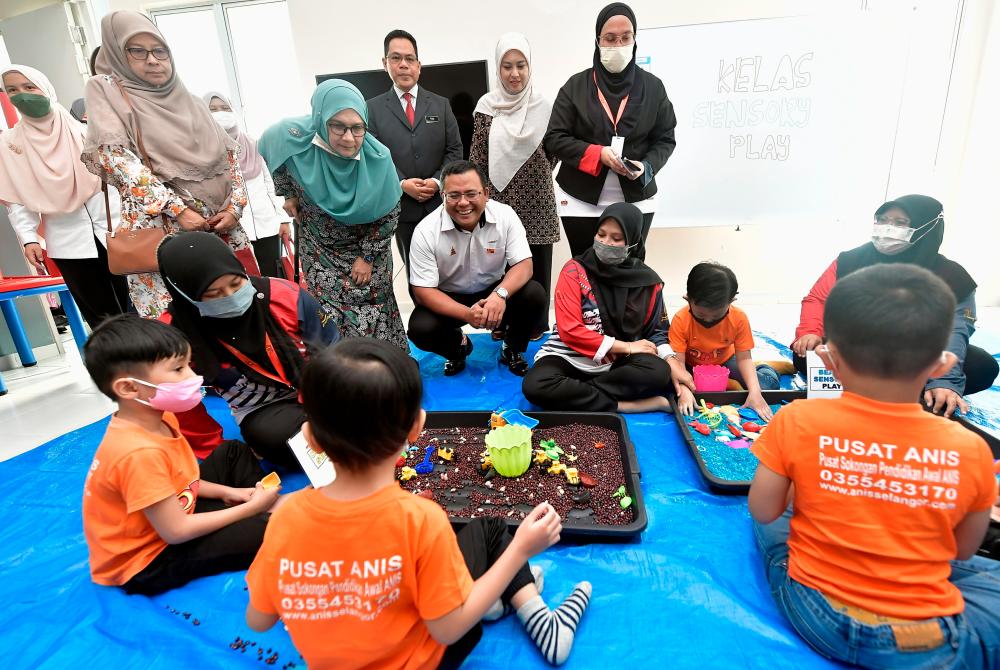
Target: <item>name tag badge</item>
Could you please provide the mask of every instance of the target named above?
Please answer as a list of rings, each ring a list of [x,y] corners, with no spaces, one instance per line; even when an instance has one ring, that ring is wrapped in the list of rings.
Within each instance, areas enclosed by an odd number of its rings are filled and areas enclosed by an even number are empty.
[[[427,115],[424,117],[425,123],[431,124],[429,123],[436,123],[440,121],[440,117],[437,115]]]
[[[491,247],[487,247],[486,249],[486,253],[489,254],[495,254],[496,252],[496,248]]]
[[[625,137],[615,135],[611,138],[611,142],[610,146],[617,156],[622,157],[623,153]]]

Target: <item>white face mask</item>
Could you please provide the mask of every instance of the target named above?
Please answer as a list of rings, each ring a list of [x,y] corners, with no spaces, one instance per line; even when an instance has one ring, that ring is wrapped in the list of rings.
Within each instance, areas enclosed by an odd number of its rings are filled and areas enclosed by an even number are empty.
[[[897,226],[889,224],[877,224],[873,225],[872,243],[878,252],[887,255],[896,255],[910,248],[932,230],[944,215],[939,215],[919,228]],[[914,235],[919,231],[923,231],[915,239]]]
[[[632,60],[633,45],[616,47],[600,47],[600,53],[601,63],[608,72],[617,74],[623,71]]]
[[[212,115],[216,122],[224,129],[228,131],[238,127],[238,119],[234,113],[230,111],[213,111]]]

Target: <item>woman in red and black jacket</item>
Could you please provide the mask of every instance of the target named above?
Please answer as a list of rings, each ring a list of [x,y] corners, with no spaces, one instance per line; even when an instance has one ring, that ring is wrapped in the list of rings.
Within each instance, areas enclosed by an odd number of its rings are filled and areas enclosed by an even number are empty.
[[[936,274],[951,288],[956,300],[956,309],[947,351],[954,353],[959,362],[945,375],[927,381],[922,401],[935,412],[950,416],[957,408],[964,412],[969,408],[962,396],[982,391],[990,387],[1000,371],[996,360],[984,350],[968,344],[976,324],[975,282],[964,267],[938,253],[944,234],[943,206],[940,202],[930,196],[911,194],[883,203],[876,212],[872,240],[854,249],[841,253],[817,281],[802,302],[800,321],[791,347],[794,353],[793,362],[800,373],[806,375],[805,355],[824,340],[823,314],[826,300],[835,282],[852,272],[874,264],[905,263],[918,265]]]
[[[185,333],[192,346],[192,368],[227,401],[244,439],[257,455],[284,467],[300,467],[286,442],[299,431],[306,418],[297,393],[302,370],[310,351],[330,345],[340,339],[337,327],[312,296],[295,284],[281,279],[248,276],[230,247],[214,235],[202,232],[186,232],[169,237],[158,247],[159,268],[173,299],[168,311],[170,323]]]
[[[596,41],[592,67],[572,76],[560,90],[554,103],[544,142],[546,153],[562,162],[557,177],[556,198],[572,256],[577,256],[590,247],[604,206],[622,201],[636,204],[643,214],[641,239],[646,240],[656,206],[657,187],[654,176],[665,164],[676,146],[674,135],[676,116],[661,80],[637,66],[635,61],[637,21],[631,9],[623,3],[613,3],[602,10],[596,22]]]
[[[637,258],[644,246],[641,238],[642,214],[633,204],[618,203],[607,208],[601,217],[591,248],[566,263],[561,272],[555,290],[556,328],[536,355],[535,364],[524,378],[522,390],[528,400],[546,410],[643,412],[669,409],[666,393],[679,384],[693,387],[693,380],[669,345],[668,336],[669,323],[662,297],[662,282],[656,272]]]

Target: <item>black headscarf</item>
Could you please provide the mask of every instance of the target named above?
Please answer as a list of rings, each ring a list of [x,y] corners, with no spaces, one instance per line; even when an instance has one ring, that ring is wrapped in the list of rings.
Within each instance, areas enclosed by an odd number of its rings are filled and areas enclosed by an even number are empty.
[[[658,274],[639,259],[644,250],[642,235],[643,215],[637,207],[630,203],[615,203],[606,208],[600,217],[601,222],[610,218],[618,222],[622,229],[627,247],[631,247],[627,258],[621,265],[608,265],[598,259],[592,246],[575,258],[586,270],[597,301],[605,334],[626,341],[634,341],[641,338],[646,326],[648,309],[654,289],[663,282]]]
[[[615,16],[623,16],[630,20],[635,35],[638,29],[636,18],[631,8],[623,3],[612,3],[601,10],[598,16],[595,29],[595,46],[593,60],[593,72],[596,76],[597,85],[607,101],[612,115],[617,115],[620,102],[625,96],[629,96],[628,104],[624,113],[617,125],[617,135],[626,136],[635,126],[638,121],[644,90],[642,77],[637,76],[636,54],[637,42],[633,43],[632,59],[622,73],[611,73],[602,65],[599,42],[602,28],[609,19]],[[602,119],[609,141],[615,130],[597,97],[593,76],[588,84],[592,94],[589,103],[591,113],[595,119]]]
[[[167,237],[160,246],[157,253],[161,273],[172,300],[169,310],[173,325],[185,333],[191,343],[193,368],[211,384],[219,376],[221,359],[235,366],[253,382],[274,386],[276,382],[241,362],[219,343],[224,341],[271,374],[277,373],[265,349],[265,333],[269,336],[288,379],[297,388],[305,361],[292,339],[277,322],[270,310],[270,279],[263,277],[249,277],[230,247],[216,235],[205,232],[185,232]],[[227,274],[246,276],[256,290],[254,302],[244,315],[233,318],[218,318],[202,317],[197,308],[187,298],[197,301],[214,281]]]
[[[943,205],[932,197],[912,193],[884,203],[875,212],[876,218],[895,206],[905,212],[910,219],[910,228],[917,229],[913,235],[918,238],[909,249],[897,254],[889,255],[880,253],[871,242],[839,255],[837,263],[837,279],[859,269],[876,264],[906,263],[918,265],[936,274],[949,285],[958,301],[964,300],[976,287],[976,283],[962,266],[938,253],[943,240],[945,223],[942,215]]]

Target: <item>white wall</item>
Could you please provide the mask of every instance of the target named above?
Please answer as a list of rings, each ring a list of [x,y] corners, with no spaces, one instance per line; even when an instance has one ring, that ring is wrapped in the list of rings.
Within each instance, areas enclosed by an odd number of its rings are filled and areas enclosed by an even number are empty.
[[[62,4],[53,4],[15,16],[0,20],[0,32],[3,36],[11,62],[32,66],[46,74],[55,88],[60,101],[67,107],[77,98],[82,97],[84,81],[78,70],[74,47],[69,38],[66,14]]]
[[[948,230],[944,251],[967,266],[980,284],[980,304],[1000,304],[1000,263],[995,263],[1000,233],[983,205],[995,189],[998,131],[994,126],[1000,59],[1000,28],[993,0],[861,0],[832,3],[819,0],[672,0],[632,0],[640,28],[821,13],[831,11],[856,11],[861,8],[906,10],[918,6],[925,16],[938,12],[944,16],[919,27],[900,125],[899,164],[887,189],[893,194],[925,191],[945,202]],[[485,59],[492,63],[495,40],[505,31],[525,32],[533,48],[533,75],[540,90],[553,97],[568,76],[591,65],[595,17],[606,0],[546,0],[511,2],[424,0],[416,13],[412,2],[382,0],[359,20],[352,19],[345,3],[322,0],[287,0],[300,71],[288,75],[298,90],[282,89],[281,95],[298,95],[304,113],[316,73],[379,68],[383,36],[399,26],[416,35],[424,64]],[[741,229],[654,229],[650,235],[648,260],[664,276],[668,297],[682,295],[687,271],[695,263],[708,257],[729,264],[739,276],[745,302],[797,301],[837,252],[864,242],[873,210],[881,203],[872,203],[868,211],[858,211],[856,224],[833,228],[822,221],[804,221],[794,227],[754,226]],[[919,76],[920,58],[931,58],[919,34],[952,32],[955,4],[965,13],[946,99],[930,100]],[[110,8],[147,8],[194,3],[109,0]],[[866,100],[858,100],[856,116],[844,119],[846,125],[864,123]],[[564,241],[557,246],[555,262],[557,269],[568,255]],[[683,149],[683,130],[678,130],[678,145]],[[406,290],[396,290],[402,301]]]

